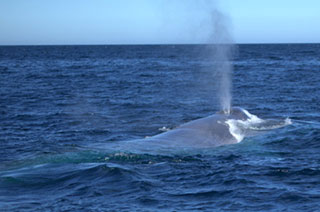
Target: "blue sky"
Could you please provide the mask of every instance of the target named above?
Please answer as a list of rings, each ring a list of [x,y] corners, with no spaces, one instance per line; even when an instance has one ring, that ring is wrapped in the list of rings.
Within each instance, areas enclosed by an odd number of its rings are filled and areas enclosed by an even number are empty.
[[[212,0],[0,0],[0,45],[26,45],[49,44],[156,44],[179,43],[206,43],[212,34],[214,18],[213,11],[217,8],[225,14],[226,18],[223,22],[236,43],[320,43],[320,0],[223,0],[219,2]]]

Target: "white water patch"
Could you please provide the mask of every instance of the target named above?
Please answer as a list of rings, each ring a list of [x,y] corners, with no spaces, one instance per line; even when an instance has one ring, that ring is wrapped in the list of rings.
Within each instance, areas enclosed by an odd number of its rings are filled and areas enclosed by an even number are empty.
[[[286,118],[282,120],[265,120],[260,124],[258,124],[250,126],[250,130],[261,131],[265,131],[275,129],[286,126],[292,124],[292,123],[291,119],[287,117],[288,118]]]
[[[260,123],[264,122],[264,120],[259,118],[259,117],[248,112],[247,110],[243,109],[242,110],[249,118],[248,120],[253,123]]]
[[[236,138],[237,142],[241,142],[243,139],[245,135],[242,131],[237,125],[237,120],[231,119],[225,122],[229,127],[230,134],[235,138]]]
[[[254,115],[250,113],[246,110],[242,109],[243,112],[248,116],[248,120],[243,120],[229,119],[224,122],[229,126],[229,128],[230,134],[239,142],[241,142],[244,138],[244,137],[252,135],[257,134],[258,131],[266,131],[283,127],[292,124],[292,122],[290,118],[288,118],[280,120],[264,120],[255,115]]]
[[[171,130],[171,129],[164,126],[158,129],[158,130],[162,132],[166,132],[170,130]]]

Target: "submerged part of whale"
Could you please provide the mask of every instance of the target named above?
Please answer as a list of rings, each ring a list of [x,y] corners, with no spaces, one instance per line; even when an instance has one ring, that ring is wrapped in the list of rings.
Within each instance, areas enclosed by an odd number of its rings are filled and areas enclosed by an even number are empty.
[[[186,123],[174,129],[148,138],[122,142],[118,142],[116,145],[118,150],[129,151],[131,152],[137,150],[147,151],[157,149],[166,150],[164,149],[189,148],[207,148],[220,146],[230,144],[240,143],[245,137],[255,135],[259,132],[277,128],[285,126],[291,123],[291,119],[279,120],[264,120],[250,113],[246,110],[235,106],[229,113],[219,112],[213,115]]]

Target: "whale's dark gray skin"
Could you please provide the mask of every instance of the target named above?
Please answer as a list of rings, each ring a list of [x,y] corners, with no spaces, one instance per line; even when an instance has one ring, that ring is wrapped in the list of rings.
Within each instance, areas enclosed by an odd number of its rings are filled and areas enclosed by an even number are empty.
[[[191,147],[212,147],[224,145],[229,144],[238,143],[238,140],[230,133],[229,126],[226,121],[230,119],[246,121],[249,118],[244,111],[240,108],[233,108],[228,115],[223,112],[219,112],[213,115],[186,123],[177,128],[161,134],[152,137],[147,139],[150,142],[158,142],[164,145],[172,146]]]
[[[223,112],[219,112],[213,115],[195,120],[182,125],[174,129],[148,138],[128,141],[115,144],[112,149],[115,149],[126,152],[147,152],[151,151],[154,152],[155,150],[164,151],[183,148],[208,148],[237,143],[240,141],[231,134],[228,123],[227,125],[226,121],[231,119],[244,121],[249,118],[242,108],[232,108],[229,114]]]
[[[238,143],[245,137],[250,136],[254,136],[272,129],[283,127],[291,123],[291,120],[287,118],[284,120],[263,120],[241,108],[235,107],[231,109],[230,113],[226,113],[222,111],[210,116],[191,121],[172,130],[150,137],[143,139],[125,141],[108,143],[104,148],[114,151],[119,152],[158,154],[175,153],[180,150],[185,151],[183,150],[195,149],[204,150],[219,146]]]

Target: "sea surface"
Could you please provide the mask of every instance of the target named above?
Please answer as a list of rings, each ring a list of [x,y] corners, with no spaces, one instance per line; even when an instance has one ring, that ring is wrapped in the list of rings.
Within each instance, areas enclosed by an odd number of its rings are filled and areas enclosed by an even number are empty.
[[[141,139],[158,134],[192,120],[208,116],[220,110],[216,92],[219,79],[214,68],[215,59],[208,46],[202,45],[60,46],[0,46],[0,211],[320,211],[320,44],[265,44],[261,45],[236,45],[231,60],[233,66],[232,87],[232,105],[241,107],[263,119],[277,119],[290,118],[292,124],[251,137],[247,137],[239,143],[214,148],[163,152],[159,150],[137,152],[134,145],[125,151],[113,150],[110,144],[133,140]]]

